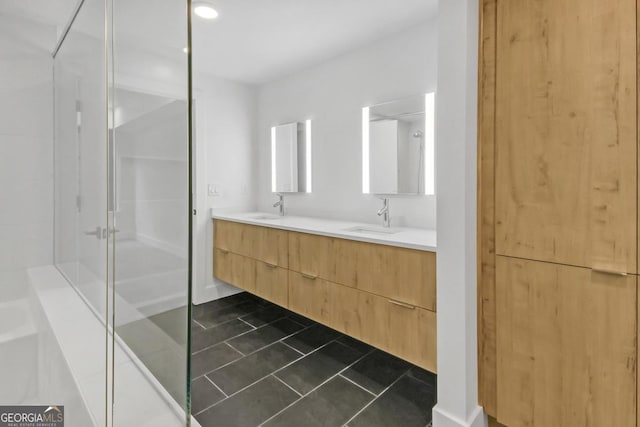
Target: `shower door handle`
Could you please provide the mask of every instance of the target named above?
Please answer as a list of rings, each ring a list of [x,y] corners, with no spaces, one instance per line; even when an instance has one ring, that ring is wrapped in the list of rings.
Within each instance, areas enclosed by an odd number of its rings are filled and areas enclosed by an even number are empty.
[[[97,226],[94,231],[85,231],[84,234],[88,236],[94,236],[99,240],[101,239],[103,234],[102,229],[101,227]]]

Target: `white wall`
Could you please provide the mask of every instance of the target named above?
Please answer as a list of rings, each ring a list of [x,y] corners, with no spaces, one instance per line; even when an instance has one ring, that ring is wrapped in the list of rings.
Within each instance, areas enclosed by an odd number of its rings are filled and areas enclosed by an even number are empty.
[[[47,48],[55,36],[55,27],[49,28],[0,16],[0,109],[0,222],[0,299],[17,297],[24,293],[25,279],[23,268],[52,263],[53,233],[52,225],[53,185],[53,105],[52,60]]]
[[[181,258],[186,258],[188,241],[188,225],[185,219],[188,200],[188,156],[185,142],[187,125],[187,104],[183,101],[173,101],[138,117],[116,129],[116,145],[118,174],[118,220],[117,227],[120,232],[119,238],[131,237],[150,245],[172,253]]]
[[[195,159],[195,205],[197,212],[194,224],[195,247],[194,282],[194,302],[200,303],[238,291],[213,279],[213,224],[211,220],[211,209],[222,211],[246,211],[255,210],[256,184],[257,176],[254,166],[256,162],[255,137],[255,126],[257,119],[257,92],[255,87],[206,75],[196,75],[194,80],[195,90]],[[214,185],[218,193],[214,196],[208,194],[208,184]]]
[[[478,404],[477,348],[477,267],[476,246],[477,216],[476,199],[477,141],[478,0],[442,0],[439,5],[438,32],[439,41],[438,62],[437,136],[436,141],[437,163],[446,166],[437,168],[438,219],[437,294],[438,320],[437,324],[438,402],[433,412],[434,427],[478,427],[486,425],[486,418]]]
[[[292,215],[315,216],[376,223],[382,222],[376,213],[382,204],[374,195],[362,195],[361,127],[361,107],[426,93],[436,90],[436,22],[432,21],[404,31],[396,35],[327,62],[313,68],[262,86],[259,93],[258,158],[258,208],[262,211],[276,211],[272,206],[277,197],[270,192],[270,128],[274,125],[308,119],[313,119],[312,152],[313,193],[286,196],[287,212]],[[415,197],[409,198],[394,198],[391,202],[392,224],[435,229],[435,197]]]

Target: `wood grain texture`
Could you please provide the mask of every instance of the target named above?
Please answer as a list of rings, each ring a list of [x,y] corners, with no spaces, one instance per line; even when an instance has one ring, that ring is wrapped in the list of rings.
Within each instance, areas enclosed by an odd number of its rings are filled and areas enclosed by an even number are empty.
[[[636,92],[636,0],[553,0],[519,1],[499,0],[497,11],[496,151],[496,250],[498,254],[616,271],[637,272],[636,213],[637,184],[636,179],[637,143]]]
[[[283,230],[267,227],[257,226],[221,220],[214,220],[214,246],[241,255],[265,262],[277,265],[284,268],[288,268],[288,232]]]
[[[498,256],[496,266],[498,370],[498,421],[510,427],[529,426],[561,427],[582,426],[636,426],[636,342],[637,302],[636,277],[596,273],[588,269]]]
[[[265,262],[256,261],[256,280],[254,293],[262,298],[279,305],[286,307],[288,306],[288,270],[282,268]]]
[[[495,188],[495,172],[494,151],[495,133],[496,26],[497,0],[482,0],[480,23],[479,99],[478,162],[478,291],[478,365],[479,403],[488,415],[497,416],[496,361],[495,250],[495,206],[494,202]]]
[[[436,357],[436,333],[437,325],[435,312],[392,300],[319,278],[312,278],[293,271],[289,271],[289,309],[365,342],[435,373],[437,368]]]
[[[213,262],[214,270],[214,277],[225,282],[250,292],[255,293],[256,289],[256,274],[257,262],[253,259],[217,248],[214,251],[214,258]]]
[[[361,289],[382,296],[435,311],[436,307],[436,253],[327,237],[301,233],[289,232],[289,262],[291,270],[313,275],[332,282]]]
[[[383,350],[432,372],[437,372],[436,330],[437,326],[436,312],[405,304],[399,304],[392,300],[365,292],[359,292],[358,311],[363,323],[362,340]]]
[[[370,325],[363,325],[358,310],[358,299],[359,291],[353,288],[331,282],[323,279],[308,275],[304,275],[293,271],[289,271],[289,309],[358,339],[362,339],[362,330]]]
[[[494,418],[491,416],[489,416],[488,419],[488,427],[506,427],[506,426],[500,423]]]

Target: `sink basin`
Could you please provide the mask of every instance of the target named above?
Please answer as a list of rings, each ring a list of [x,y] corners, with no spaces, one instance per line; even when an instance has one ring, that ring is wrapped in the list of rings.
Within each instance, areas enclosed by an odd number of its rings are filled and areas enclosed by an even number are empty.
[[[356,227],[347,228],[343,230],[356,233],[379,234],[383,234],[388,235],[397,233],[398,231],[391,228],[378,227],[374,226],[354,226]]]
[[[276,220],[282,217],[279,217],[281,216],[266,214],[256,214],[258,215],[253,215],[246,217],[250,219],[261,220]]]

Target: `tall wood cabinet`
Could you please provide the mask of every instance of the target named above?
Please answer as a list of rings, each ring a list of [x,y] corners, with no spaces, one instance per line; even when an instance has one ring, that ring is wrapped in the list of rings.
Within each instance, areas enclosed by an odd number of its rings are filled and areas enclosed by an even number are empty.
[[[505,426],[584,426],[591,425],[640,426],[636,411],[637,404],[638,316],[638,200],[638,6],[635,0],[538,0],[534,1],[481,0],[479,100],[479,274],[478,278],[479,330],[479,396],[487,413]]]

